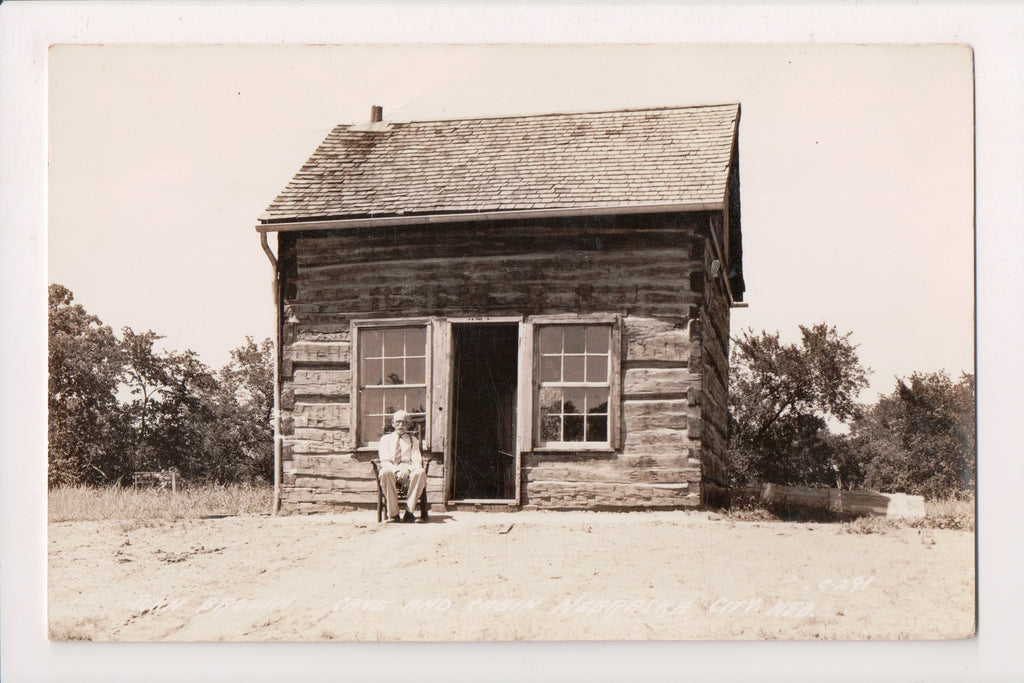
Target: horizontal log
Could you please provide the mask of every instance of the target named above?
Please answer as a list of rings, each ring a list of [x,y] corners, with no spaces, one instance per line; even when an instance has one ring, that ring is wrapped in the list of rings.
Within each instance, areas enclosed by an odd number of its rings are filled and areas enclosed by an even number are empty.
[[[353,493],[357,494],[377,492],[377,483],[372,477],[360,479],[335,478],[316,476],[304,476],[296,474],[295,479],[295,485],[302,488],[330,491],[341,493]],[[429,498],[431,494],[441,490],[441,483],[435,479],[428,479],[427,488]]]
[[[293,392],[296,397],[305,396],[348,396],[351,388],[351,379],[352,375],[350,370],[320,370],[296,369],[292,379],[285,383],[287,388]]]
[[[324,342],[350,342],[351,334],[350,324],[346,319],[342,321],[330,321],[317,324],[310,324],[305,321],[287,324],[286,327],[292,327],[295,341]]]
[[[326,341],[297,341],[284,347],[283,352],[284,358],[298,364],[346,364],[350,362],[350,346],[348,342]]]
[[[523,469],[524,484],[529,484],[536,481],[588,482],[667,484],[677,484],[699,481],[701,476],[700,469],[690,466],[686,469],[659,467],[626,467],[604,463],[569,464],[565,463],[552,463],[533,466]]]
[[[370,463],[353,459],[347,455],[320,455],[299,453],[295,455],[292,467],[295,472],[307,476],[317,476],[343,478],[363,478],[372,479],[372,467]]]
[[[282,488],[282,500],[294,504],[305,502],[314,503],[323,503],[335,505],[356,505],[360,506],[375,505],[377,500],[377,494],[375,484],[372,488],[362,487],[358,490],[353,488],[344,490],[312,487],[306,486],[291,486]],[[435,487],[428,484],[427,490],[428,496],[428,503],[441,503],[441,492],[439,487]]]
[[[553,292],[541,285],[515,290],[510,288],[506,295],[499,289],[486,290],[481,288],[478,296],[463,296],[434,285],[426,285],[418,292],[409,292],[407,296],[398,297],[376,294],[363,296],[347,305],[307,305],[297,312],[305,325],[317,326],[337,320],[348,321],[355,318],[378,317],[425,317],[429,316],[456,317],[497,316],[561,314],[570,309],[579,313],[605,313],[611,310],[638,315],[675,315],[687,309],[686,300],[678,294],[667,290],[656,297],[631,292],[626,300],[616,296],[594,297],[587,301],[581,301],[575,292]]]
[[[393,231],[365,230],[301,237],[294,242],[297,265],[307,267],[343,259],[366,263],[445,256],[458,257],[474,255],[510,255],[551,251],[613,251],[631,248],[684,248],[691,254],[700,241],[698,236],[702,228],[699,219],[685,217],[670,221],[662,220],[641,225],[635,219],[623,218],[612,224],[599,225],[596,221],[575,222],[570,230],[558,229],[566,224],[527,222],[517,224],[514,230],[496,223],[474,222],[469,230],[466,226],[415,226]]]
[[[370,492],[374,492],[378,489],[376,483],[372,478],[358,479],[351,479],[333,478],[317,476],[302,476],[296,475],[296,485],[300,487],[323,489],[327,489],[338,492],[357,492],[361,493]]]
[[[308,297],[292,302],[291,307],[298,318],[307,322],[326,322],[310,318],[316,314],[332,314],[351,317],[388,312],[389,317],[413,316],[406,309],[423,309],[443,315],[455,311],[504,308],[532,311],[539,306],[549,306],[571,311],[582,305],[595,310],[652,310],[652,314],[670,315],[688,311],[686,293],[668,279],[649,282],[634,281],[608,282],[599,274],[580,274],[564,281],[543,278],[527,282],[502,277],[493,273],[473,283],[449,278],[396,278],[387,284],[360,284],[350,283],[332,290],[315,290],[308,292]]]
[[[524,493],[528,503],[543,508],[566,508],[585,509],[590,507],[629,508],[677,507],[699,504],[699,486],[686,484],[663,485],[655,484],[587,482],[573,484],[554,481],[550,482],[531,482]]]
[[[296,402],[289,415],[297,428],[331,428],[335,429],[344,428],[350,428],[351,407],[350,403],[306,403]]]
[[[325,440],[295,439],[289,435],[284,438],[284,444],[290,448],[294,458],[303,455],[340,455],[352,451],[352,445],[351,441],[337,440]]]
[[[534,254],[514,258],[492,259],[470,257],[438,259],[413,263],[388,262],[381,264],[357,263],[325,267],[299,273],[298,298],[291,303],[320,300],[325,293],[347,292],[353,289],[406,281],[417,283],[442,282],[460,284],[514,282],[526,285],[550,282],[555,283],[575,284],[588,275],[594,278],[591,283],[652,285],[670,278],[675,289],[687,289],[687,277],[696,264],[687,261],[685,252],[673,250],[660,252],[632,251],[595,254]]]
[[[377,500],[376,491],[344,491],[322,490],[305,487],[282,488],[282,500],[290,504],[300,504],[305,502],[338,505],[375,505]]]
[[[612,454],[607,457],[597,458],[587,455],[554,452],[546,453],[525,453],[521,456],[522,467],[526,468],[546,463],[579,463],[583,465],[594,462],[613,461],[617,462],[619,466],[627,468],[634,467],[698,468],[702,465],[700,460],[693,456],[693,452],[688,448],[683,448],[679,453],[630,453]]]
[[[675,400],[626,400],[623,404],[623,418],[626,432],[638,432],[654,428],[685,429],[687,424],[687,417],[696,412],[689,405],[689,401],[685,399]]]
[[[630,316],[623,319],[623,336],[626,346],[626,362],[645,361],[688,361],[693,344],[690,340],[685,318],[670,321]]]
[[[686,452],[692,435],[686,429],[654,428],[649,429],[626,431],[623,446],[625,451],[633,454],[646,453],[670,455],[681,455]]]
[[[625,370],[622,388],[622,393],[627,397],[638,397],[646,395],[673,394],[686,395],[689,388],[694,386],[699,387],[699,378],[693,376],[687,368],[633,368]]]
[[[299,428],[297,427],[289,440],[290,443],[309,442],[318,442],[331,445],[335,451],[341,451],[351,449],[353,445],[351,431],[347,428],[337,429],[315,428]]]
[[[296,472],[304,475],[354,479],[363,478],[372,480],[373,476],[372,464],[367,461],[355,458],[350,454],[325,455],[298,453],[293,458],[291,469]],[[428,479],[441,478],[443,474],[443,466],[437,462],[433,462],[428,470]]]

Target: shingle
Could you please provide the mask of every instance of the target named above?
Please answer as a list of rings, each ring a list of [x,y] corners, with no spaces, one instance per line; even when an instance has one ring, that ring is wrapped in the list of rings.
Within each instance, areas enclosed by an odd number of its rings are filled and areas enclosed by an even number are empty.
[[[740,105],[726,105],[465,120],[394,123],[386,130],[361,130],[356,126],[336,126],[267,209],[270,221],[492,210],[571,209],[620,205],[708,203],[720,201],[726,184]]]

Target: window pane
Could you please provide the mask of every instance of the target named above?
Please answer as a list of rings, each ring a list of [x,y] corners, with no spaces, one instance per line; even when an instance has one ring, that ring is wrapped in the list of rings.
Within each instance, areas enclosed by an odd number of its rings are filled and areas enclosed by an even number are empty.
[[[382,382],[382,363],[380,359],[362,360],[362,376],[360,382],[361,386],[367,386],[380,385]]]
[[[384,356],[389,357],[402,356],[404,352],[404,341],[405,331],[401,329],[391,329],[383,331],[384,341]]]
[[[604,389],[587,389],[586,394],[587,407],[586,411],[588,415],[601,414],[607,414],[608,410],[608,391]]]
[[[365,330],[360,333],[359,342],[360,340],[360,358],[363,359],[373,357],[381,358],[381,352],[382,336],[380,331],[376,330]]]
[[[556,442],[561,441],[560,418],[558,415],[547,415],[542,417],[541,426],[541,440],[547,442]]]
[[[425,413],[425,388],[417,388],[405,390],[406,395],[405,410],[411,413]]]
[[[585,350],[585,336],[586,328],[581,325],[570,325],[564,327],[564,353],[583,353]]]
[[[399,385],[404,384],[404,362],[402,358],[393,359],[389,358],[384,360],[384,383],[390,385]]]
[[[382,414],[383,400],[383,390],[377,389],[369,389],[362,393],[360,408],[360,430],[361,440],[363,444],[378,440],[384,423]]]
[[[414,427],[410,428],[411,431],[419,434],[421,438],[426,435],[425,420],[425,415],[416,415],[414,414],[410,416],[414,423]]]
[[[584,419],[582,415],[566,415],[564,418],[564,428],[562,442],[584,441]]]
[[[383,417],[373,417],[365,420],[362,425],[360,432],[363,445],[379,440],[384,431],[383,429],[384,421]]]
[[[586,418],[586,430],[585,440],[589,442],[607,442],[607,416],[592,416]]]
[[[608,355],[588,355],[586,357],[586,382],[606,382],[608,378]]]
[[[586,349],[588,353],[606,354],[609,348],[610,328],[606,326],[590,326],[586,328]]]
[[[563,370],[564,374],[563,381],[568,382],[583,382],[585,377],[584,370],[584,356],[570,356],[566,355],[564,358]]]
[[[579,389],[566,388],[564,390],[564,403],[563,412],[567,414],[574,413],[582,414],[584,410],[585,390]]]
[[[394,413],[398,410],[405,410],[405,389],[385,389],[384,411],[387,421],[390,422]]]
[[[406,373],[405,382],[408,384],[423,384],[425,381],[425,360],[420,358],[412,358],[406,360]]]
[[[542,387],[539,393],[539,400],[542,414],[557,414],[561,413],[561,406],[562,390],[558,388]]]
[[[563,328],[560,326],[545,326],[540,328],[539,340],[540,354],[557,354],[561,352],[562,346],[562,332]]]
[[[383,412],[383,397],[384,391],[380,389],[367,389],[362,392],[361,403],[361,412],[366,415],[375,415],[380,416]]]
[[[421,356],[425,355],[425,348],[426,332],[425,328],[410,328],[406,330],[405,346],[406,348],[406,355],[413,356]]]
[[[561,381],[561,369],[560,356],[541,356],[541,373],[540,382],[556,382]]]

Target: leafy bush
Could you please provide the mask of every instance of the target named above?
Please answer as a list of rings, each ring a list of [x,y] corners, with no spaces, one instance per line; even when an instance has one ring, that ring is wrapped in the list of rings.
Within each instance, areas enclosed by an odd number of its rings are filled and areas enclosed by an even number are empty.
[[[852,435],[865,471],[865,485],[878,490],[909,493],[936,499],[951,497],[964,498],[973,495],[975,484],[976,452],[974,387],[974,375],[964,374],[954,383],[945,372],[924,374],[914,373],[909,378],[898,380],[893,393],[883,397],[853,424]]]

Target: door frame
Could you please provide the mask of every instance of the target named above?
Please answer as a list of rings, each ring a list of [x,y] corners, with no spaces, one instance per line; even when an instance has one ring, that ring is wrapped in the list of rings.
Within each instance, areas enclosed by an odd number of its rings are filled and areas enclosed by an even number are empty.
[[[446,379],[447,389],[445,399],[445,431],[443,460],[444,474],[444,503],[484,505],[519,505],[521,498],[521,457],[523,446],[521,437],[523,414],[523,392],[530,390],[523,387],[524,335],[527,331],[523,316],[480,316],[478,317],[454,317],[445,319],[442,323],[444,327],[444,356],[446,360]],[[494,324],[517,324],[517,334],[518,353],[516,373],[517,377],[514,429],[515,457],[514,469],[515,475],[515,493],[512,499],[499,498],[493,499],[453,499],[452,494],[454,469],[453,436],[454,361],[455,359],[454,336],[451,331],[451,326],[460,324],[477,324],[481,325]]]

